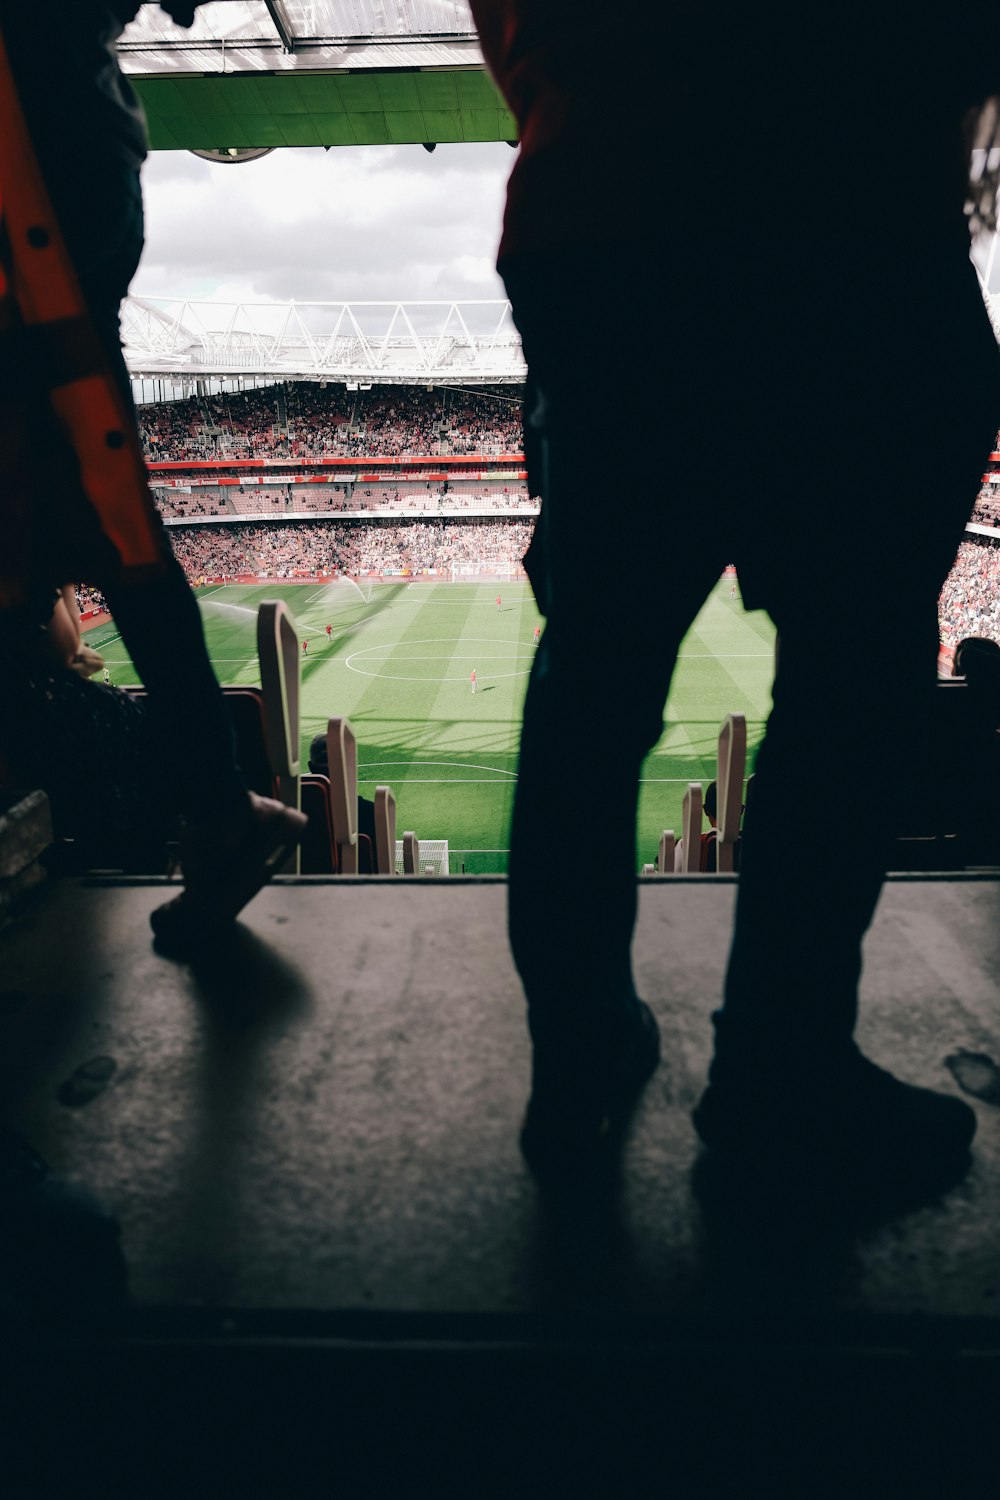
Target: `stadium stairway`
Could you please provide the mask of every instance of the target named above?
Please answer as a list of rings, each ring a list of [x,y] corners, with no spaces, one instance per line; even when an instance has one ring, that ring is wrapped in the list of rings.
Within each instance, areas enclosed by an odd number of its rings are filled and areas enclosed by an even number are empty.
[[[619,1186],[587,1202],[543,1200],[516,1149],[529,1060],[519,990],[506,946],[504,880],[278,880],[255,900],[231,941],[197,969],[171,964],[152,951],[147,916],[165,893],[157,882],[59,880],[33,896],[0,936],[4,1084],[15,1122],[61,1171],[94,1187],[120,1216],[132,1301],[121,1319],[4,1342],[5,1495],[77,1491],[82,1463],[101,1494],[186,1494],[210,1476],[250,1495],[449,1493],[844,1495],[895,1493],[942,1465],[973,1495],[978,1463],[991,1468],[1000,1345],[1000,933],[997,879],[965,876],[891,879],[868,943],[860,1038],[871,1055],[914,1082],[965,1091],[980,1115],[973,1170],[945,1199],[890,1223],[816,1245],[748,1218],[714,1229],[692,1190],[696,1146],[688,1116],[703,1083],[734,895],[732,876],[641,883],[636,974],[664,1029],[664,1059],[634,1118]]]

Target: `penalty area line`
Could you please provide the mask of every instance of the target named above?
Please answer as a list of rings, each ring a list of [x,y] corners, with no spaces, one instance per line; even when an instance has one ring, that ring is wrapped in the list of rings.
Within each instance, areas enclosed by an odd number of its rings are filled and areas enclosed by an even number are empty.
[[[466,785],[482,784],[498,786],[508,786],[510,781],[501,781],[498,777],[486,778],[413,778],[405,776],[394,778],[407,786],[419,784],[433,784]],[[380,784],[380,778],[357,776],[358,784]],[[516,776],[509,778],[516,780]]]
[[[484,778],[414,778],[405,776],[396,779],[409,786],[419,784],[429,784],[467,785],[482,784],[498,786],[507,784],[496,777]],[[696,777],[663,778],[659,777],[639,777],[640,783],[688,785],[690,781],[700,779]],[[363,777],[359,775],[357,779],[359,784],[375,784],[380,782],[381,777]],[[516,781],[516,776],[509,773],[503,773]],[[484,852],[504,852],[502,851],[480,851]]]

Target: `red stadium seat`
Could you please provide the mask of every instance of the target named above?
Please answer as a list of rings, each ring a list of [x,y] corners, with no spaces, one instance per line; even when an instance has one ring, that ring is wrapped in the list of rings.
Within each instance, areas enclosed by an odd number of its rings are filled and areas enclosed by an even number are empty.
[[[300,873],[310,875],[322,875],[338,873],[336,844],[331,811],[329,779],[324,775],[308,774],[300,779],[300,807],[310,820],[300,845]]]

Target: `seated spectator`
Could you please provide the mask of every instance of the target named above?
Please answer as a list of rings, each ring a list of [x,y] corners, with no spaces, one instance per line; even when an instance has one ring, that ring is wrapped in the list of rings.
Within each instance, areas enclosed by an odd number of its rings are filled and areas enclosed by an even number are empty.
[[[139,423],[147,456],[153,462],[256,457],[379,457],[519,453],[522,447],[521,391],[505,386],[458,390],[448,387],[380,386],[370,391],[348,392],[345,387],[305,381],[140,406]]]
[[[144,873],[165,871],[167,842],[177,836],[178,807],[168,792],[169,780],[160,761],[160,743],[145,702],[119,689],[87,680],[104,669],[103,659],[83,643],[72,585],[50,597],[50,614],[43,628],[27,635],[25,615],[0,611],[0,637],[6,659],[18,665],[7,676],[6,712],[0,721],[0,752],[14,774],[25,786],[40,787],[50,798],[55,836],[63,842],[63,864],[73,868],[120,868]]]
[[[965,638],[957,645],[953,662],[953,675],[964,677],[975,697],[983,704],[986,715],[995,729],[1000,723],[1000,643],[990,638],[972,636]]]

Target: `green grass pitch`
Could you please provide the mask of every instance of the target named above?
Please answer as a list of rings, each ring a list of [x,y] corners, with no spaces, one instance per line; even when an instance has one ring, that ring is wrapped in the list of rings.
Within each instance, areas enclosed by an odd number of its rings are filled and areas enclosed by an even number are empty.
[[[255,609],[264,598],[284,599],[309,650],[302,658],[302,757],[304,770],[309,742],[331,715],[347,715],[358,737],[361,791],[371,797],[376,783],[389,784],[397,796],[399,829],[449,841],[452,873],[505,872],[523,700],[533,654],[532,633],[541,620],[526,582],[499,585],[503,608],[496,610],[498,586],[403,580],[362,588],[342,579],[328,584],[207,587],[198,592],[209,649],[221,683],[259,685],[255,640]],[[661,830],[672,827],[679,836],[681,799],[688,780],[708,781],[715,773],[718,728],[728,710],[746,714],[750,753],[759,742],[770,705],[774,630],[766,615],[746,612],[722,579],[706,602],[683,644],[669,699],[664,735],[644,764],[639,813],[637,866],[654,859]],[[139,681],[121,641],[109,624],[87,631],[87,642],[101,651],[118,686]],[[613,614],[623,651],[637,648],[628,640],[626,599]],[[616,685],[607,681],[608,723],[613,733]],[[582,752],[567,739],[566,758]],[[471,692],[470,671],[477,671],[478,691]]]

